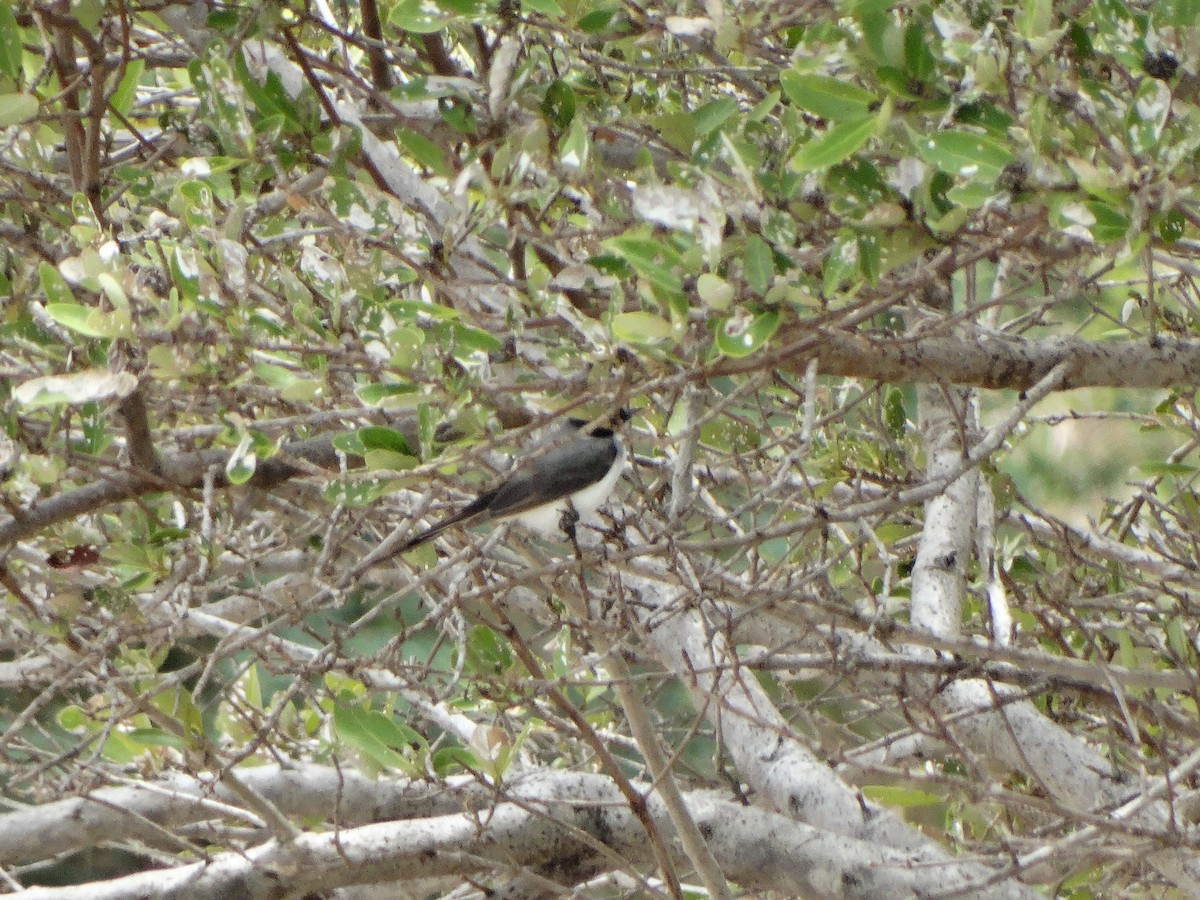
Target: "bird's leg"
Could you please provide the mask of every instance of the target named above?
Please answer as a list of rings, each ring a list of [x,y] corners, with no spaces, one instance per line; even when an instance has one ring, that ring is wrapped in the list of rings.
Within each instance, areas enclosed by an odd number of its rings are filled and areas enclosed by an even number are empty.
[[[606,521],[606,526],[602,529],[604,542],[606,545],[610,541],[619,542],[627,523],[625,518],[618,518],[616,513],[606,509],[601,511],[603,517]]]
[[[581,518],[569,498],[560,518],[560,527],[573,546],[577,559],[583,554],[579,545],[576,527]]]

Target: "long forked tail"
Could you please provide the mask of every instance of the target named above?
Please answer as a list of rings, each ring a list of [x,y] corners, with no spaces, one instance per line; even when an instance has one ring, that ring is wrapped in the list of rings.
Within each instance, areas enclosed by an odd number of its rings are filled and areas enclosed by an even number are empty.
[[[476,517],[486,509],[491,495],[487,494],[473,501],[463,508],[449,517],[417,533],[402,544],[394,553],[397,554],[406,552],[432,540],[451,527],[468,522]]]

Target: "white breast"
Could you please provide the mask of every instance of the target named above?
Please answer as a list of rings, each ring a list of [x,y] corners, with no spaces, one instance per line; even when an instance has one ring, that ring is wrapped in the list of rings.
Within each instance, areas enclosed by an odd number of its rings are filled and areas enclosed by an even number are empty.
[[[619,440],[617,459],[603,479],[576,493],[569,498],[581,521],[596,523],[596,511],[608,500],[626,467],[627,455],[623,444]],[[561,526],[562,516],[567,508],[567,497],[551,504],[526,511],[515,516],[516,521],[547,538],[558,538],[562,536]]]

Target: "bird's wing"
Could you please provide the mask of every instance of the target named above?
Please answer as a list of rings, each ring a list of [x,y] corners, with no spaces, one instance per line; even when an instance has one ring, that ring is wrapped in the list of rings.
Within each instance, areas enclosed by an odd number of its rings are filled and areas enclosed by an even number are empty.
[[[592,485],[603,479],[617,458],[618,448],[610,434],[606,437],[590,437],[555,448],[539,456],[528,465],[520,468],[510,476],[497,488],[487,504],[486,517],[492,519],[513,516],[571,495]],[[579,445],[586,443],[589,452]]]
[[[394,552],[401,553],[426,543],[454,525],[509,517],[551,503],[580,491],[603,479],[617,458],[618,448],[610,431],[602,430],[603,436],[594,435],[553,448],[512,473],[496,488],[481,495],[458,512],[417,534]]]

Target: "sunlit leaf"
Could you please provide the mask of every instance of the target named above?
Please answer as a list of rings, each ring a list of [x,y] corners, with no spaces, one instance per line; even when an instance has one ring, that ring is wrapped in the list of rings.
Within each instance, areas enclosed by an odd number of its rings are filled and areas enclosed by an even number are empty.
[[[655,343],[671,338],[674,334],[674,328],[670,322],[660,317],[647,312],[637,311],[614,315],[611,326],[613,335],[617,340],[635,343]]]
[[[416,34],[431,34],[442,30],[450,22],[450,17],[441,12],[431,0],[403,0],[392,8],[388,21],[400,30]]]
[[[727,97],[712,101],[699,108],[693,114],[697,135],[704,136],[717,129],[732,117],[737,111],[738,105],[734,99]]]
[[[23,49],[21,32],[12,10],[12,6],[8,3],[0,3],[0,75],[16,82],[21,72]]]
[[[752,234],[747,237],[744,250],[743,263],[746,280],[752,292],[760,298],[764,295],[775,273],[774,255],[770,246],[758,234]]]
[[[58,304],[79,306],[74,301],[74,296],[71,292],[71,287],[58,269],[48,263],[40,263],[37,267],[37,275],[42,285],[42,293],[46,298],[46,306],[52,306]]]
[[[810,171],[835,165],[846,159],[864,145],[874,132],[877,125],[877,118],[873,114],[862,118],[845,121],[833,126],[823,134],[808,141],[792,159],[790,164],[796,171]]]
[[[908,787],[885,785],[864,785],[861,790],[863,795],[868,799],[887,806],[901,809],[936,805],[945,803],[945,797],[939,794]]]
[[[362,402],[372,405],[394,405],[398,402],[411,397],[415,403],[418,398],[416,385],[406,382],[398,383],[385,383],[364,385],[356,389],[356,394]]]
[[[942,131],[915,139],[917,153],[929,163],[936,166],[946,173],[963,178],[978,179],[992,182],[1014,158],[1014,153],[1007,145],[989,136],[959,131]]]
[[[712,273],[702,273],[697,280],[697,293],[703,303],[709,308],[719,311],[727,309],[731,304],[735,295],[733,287],[721,277]]]
[[[780,75],[780,85],[784,93],[792,103],[814,114],[830,121],[857,120],[868,114],[876,98],[866,90],[847,80],[816,74],[787,71]]]
[[[522,8],[532,13],[538,13],[546,16],[552,19],[560,19],[564,17],[565,13],[561,6],[554,0],[522,0]]]
[[[110,99],[111,106],[122,115],[128,115],[136,98],[136,92],[145,68],[145,61],[139,57],[135,57],[127,62],[123,76]]]
[[[39,109],[39,102],[36,96],[26,93],[11,93],[7,94],[0,94],[0,127],[7,127],[19,124],[35,117]]]
[[[736,358],[748,356],[759,350],[774,335],[780,324],[781,319],[778,312],[771,310],[760,314],[747,322],[742,322],[736,317],[728,321],[717,329],[715,340],[716,347],[723,355]]]
[[[419,768],[410,755],[413,749],[427,750],[427,743],[417,732],[382,713],[364,709],[357,705],[339,703],[334,706],[333,715],[334,731],[340,740],[363,753],[380,766],[395,769],[411,775],[418,773]]]
[[[452,172],[447,165],[440,147],[417,132],[407,128],[401,128],[396,131],[397,140],[417,162],[437,174],[448,177]]]

